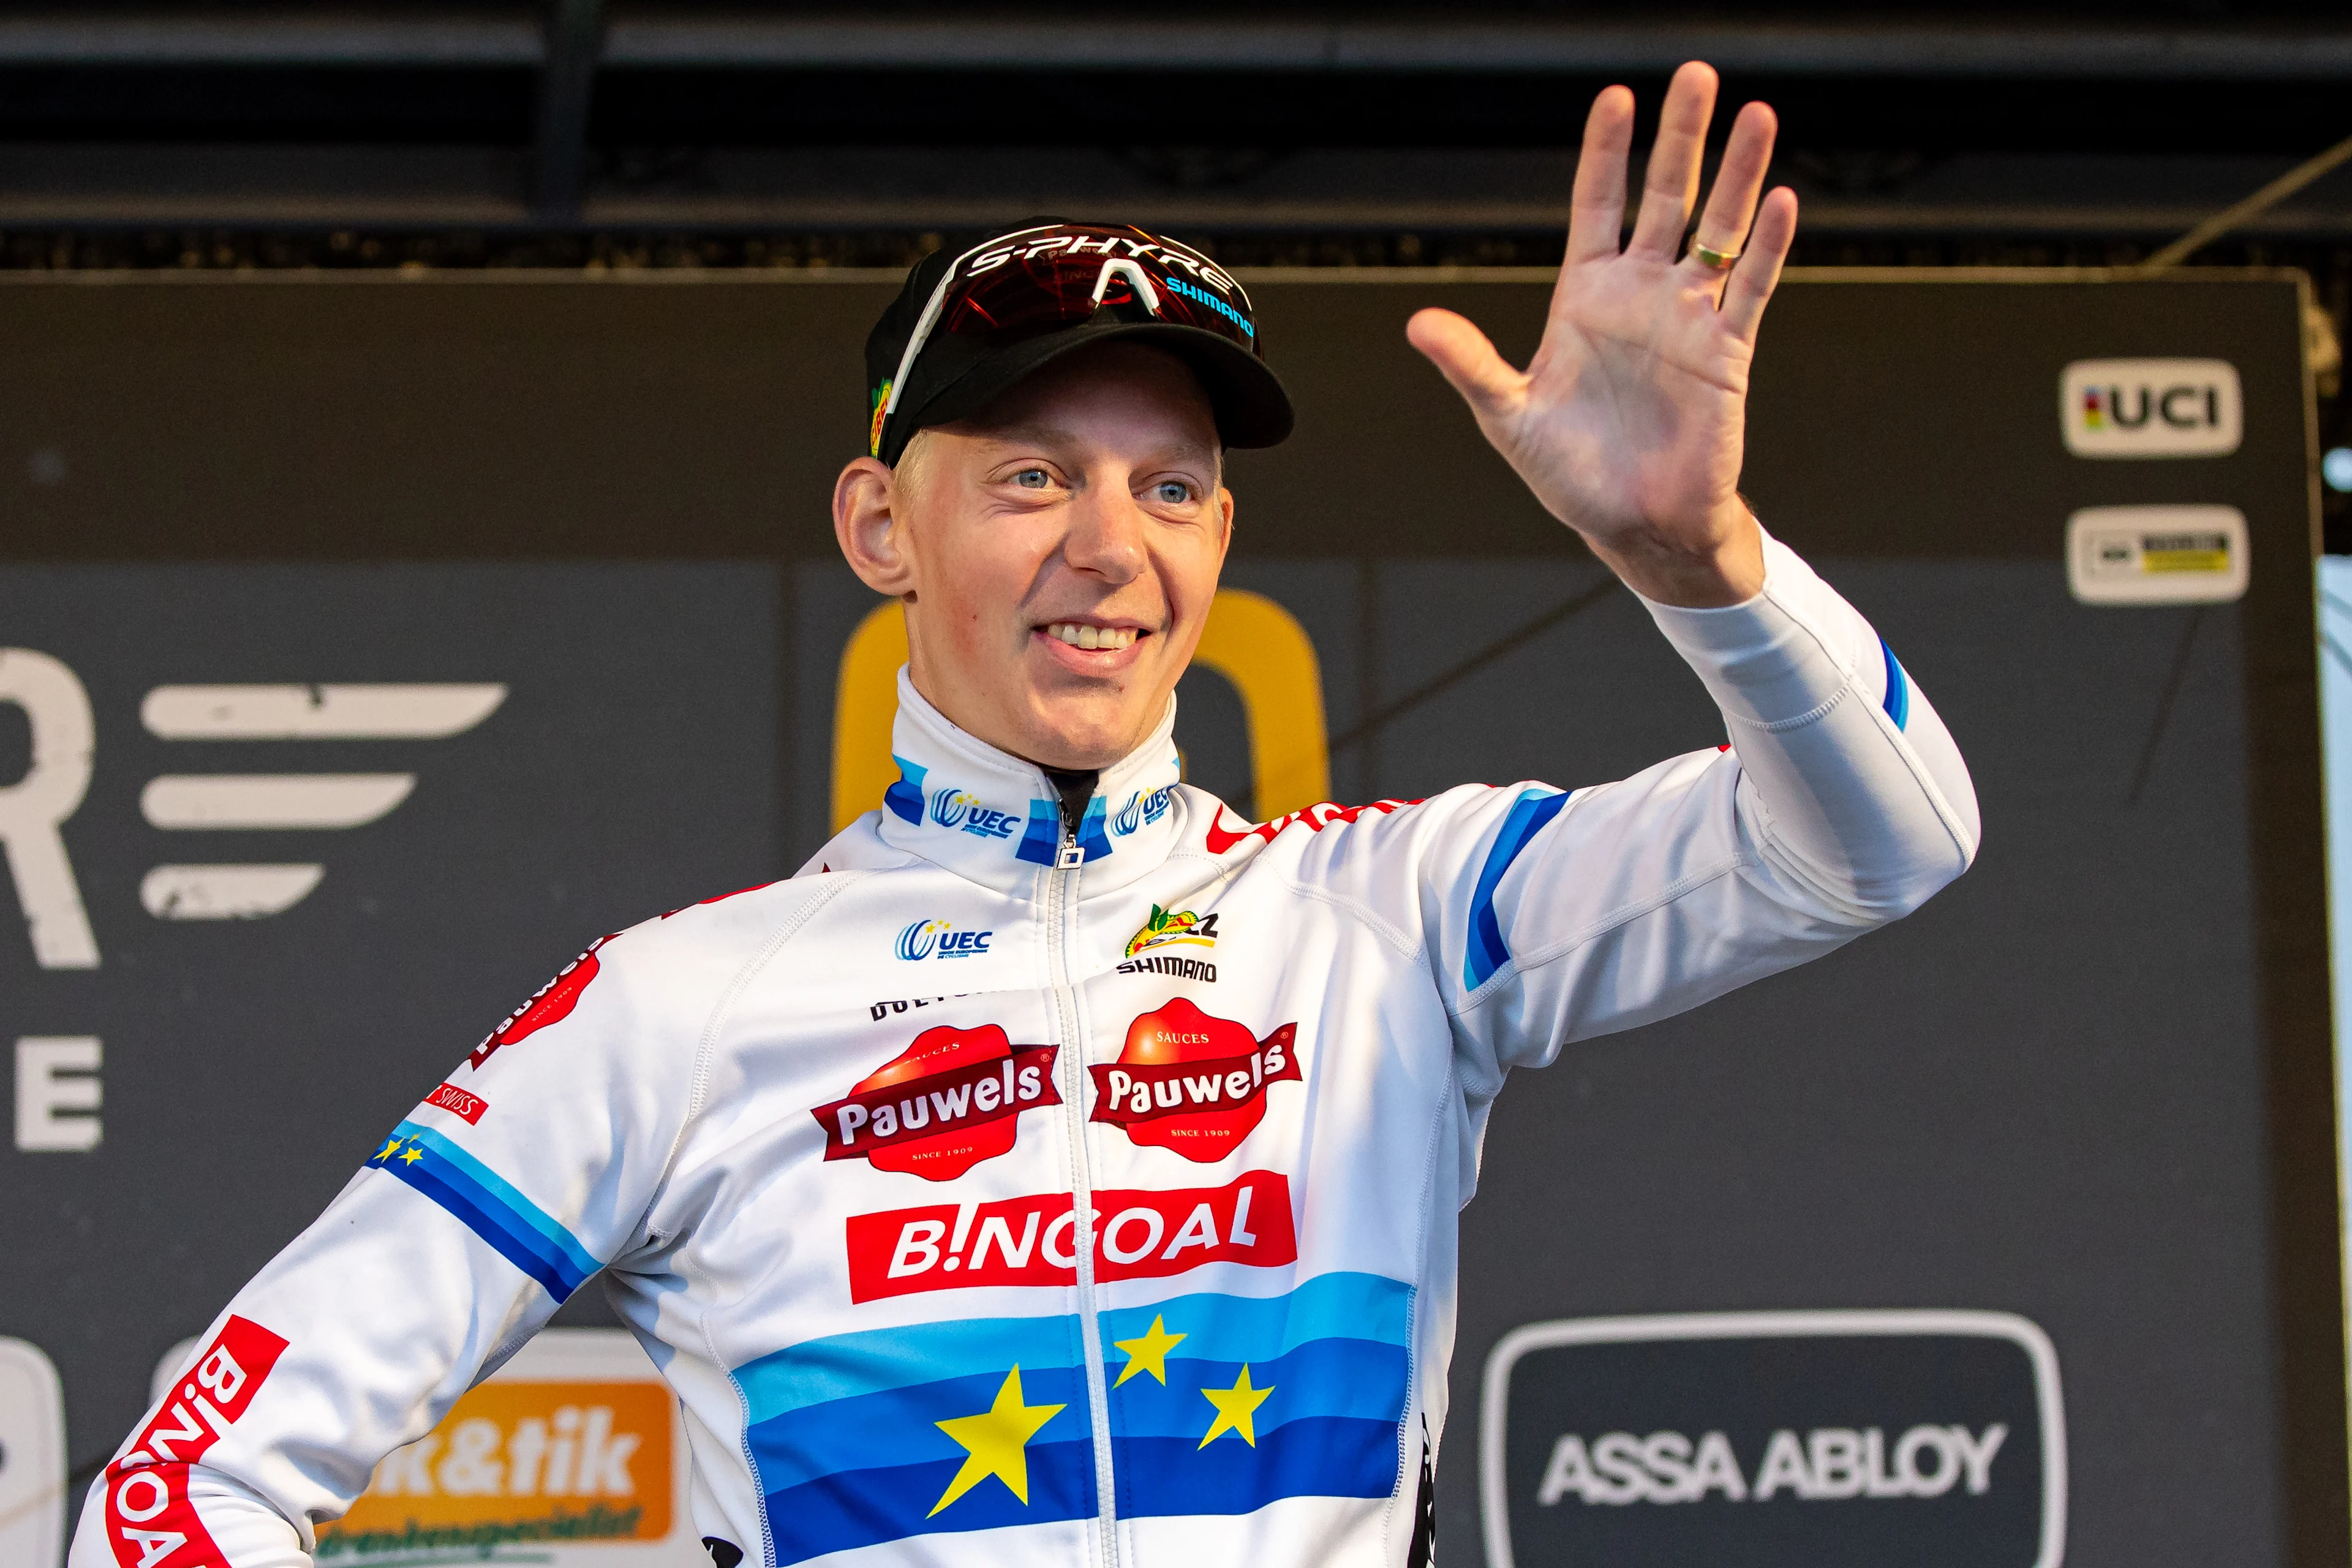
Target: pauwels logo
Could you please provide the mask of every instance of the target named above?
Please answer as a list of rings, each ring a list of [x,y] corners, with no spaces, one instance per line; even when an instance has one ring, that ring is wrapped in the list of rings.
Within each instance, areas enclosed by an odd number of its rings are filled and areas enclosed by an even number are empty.
[[[1210,1016],[1181,997],[1132,1021],[1118,1065],[1091,1065],[1097,1101],[1090,1121],[1120,1126],[1138,1145],[1162,1148],[1197,1163],[1213,1163],[1228,1155],[1263,1121],[1267,1085],[1302,1079],[1295,1048],[1296,1024],[1286,1024],[1258,1041],[1239,1023]]]
[[[2064,366],[2061,385],[2062,430],[2068,451],[2094,459],[2224,456],[2238,449],[2242,437],[2242,389],[2238,373],[2231,362],[2216,359],[2116,359],[2077,361]]]
[[[856,1085],[845,1099],[814,1108],[811,1113],[824,1131],[826,1161],[866,1158],[874,1168],[940,1181],[957,1179],[980,1162],[1011,1152],[1017,1137],[1016,1116],[1024,1110],[1062,1103],[1052,1071],[1058,1047],[1013,1046],[1003,1027],[992,1025],[974,1029],[939,1026],[923,1032],[903,1053]]]
[[[488,1035],[472,1052],[468,1060],[475,1070],[479,1070],[493,1054],[571,1015],[585,990],[601,971],[596,952],[619,932],[601,937]]]

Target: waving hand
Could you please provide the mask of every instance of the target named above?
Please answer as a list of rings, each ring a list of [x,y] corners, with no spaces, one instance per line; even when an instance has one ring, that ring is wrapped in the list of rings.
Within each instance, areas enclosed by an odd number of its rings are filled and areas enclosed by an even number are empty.
[[[1762,585],[1761,535],[1736,490],[1743,456],[1745,399],[1757,329],[1794,236],[1797,201],[1784,186],[1758,202],[1777,126],[1769,107],[1751,102],[1738,112],[1687,257],[1676,258],[1696,195],[1718,79],[1711,67],[1694,61],[1677,70],[1666,97],[1632,237],[1620,248],[1635,100],[1628,89],[1612,86],[1596,99],[1588,119],[1574,187],[1570,228],[1541,344],[1524,373],[1507,363],[1478,328],[1452,310],[1423,309],[1408,323],[1408,336],[1465,398],[1485,434],[1550,512],[1573,528],[1630,585],[1656,601],[1691,605],[1733,605]]]

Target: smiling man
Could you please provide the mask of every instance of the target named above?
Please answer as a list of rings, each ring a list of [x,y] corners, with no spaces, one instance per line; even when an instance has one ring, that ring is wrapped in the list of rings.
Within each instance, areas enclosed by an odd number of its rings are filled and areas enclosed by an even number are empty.
[[[1249,823],[1180,779],[1172,693],[1202,632],[1234,526],[1222,452],[1281,440],[1291,421],[1243,288],[1202,255],[1129,228],[1041,223],[920,265],[869,344],[872,448],[840,475],[834,522],[851,566],[904,607],[908,637],[888,795],[791,879],[682,910],[598,943],[491,1035],[388,1137],[323,1217],[238,1295],[89,1494],[72,1568],[295,1568],[391,1449],[415,1442],[594,1273],[678,1395],[693,1458],[692,1518],[716,1563],[1427,1563],[1431,1486],[1453,1342],[1456,1210],[1471,1197],[1487,1111],[1507,1074],[1826,952],[1916,907],[1972,859],[1975,799],[1952,741],[1877,633],[1750,515],[1737,493],[1750,348],[1796,220],[1787,191],[1759,199],[1772,117],[1743,109],[1685,252],[1715,78],[1694,65],[1675,79],[1630,240],[1622,239],[1633,97],[1602,93],[1588,122],[1565,263],[1536,359],[1515,370],[1461,317],[1423,310],[1407,329],[1540,500],[1631,586],[1722,710],[1730,742],[1573,794],[1531,782]],[[403,1485],[463,1492],[519,1542],[626,1524],[627,1468],[583,1431],[508,1454],[499,1435],[409,1456]]]

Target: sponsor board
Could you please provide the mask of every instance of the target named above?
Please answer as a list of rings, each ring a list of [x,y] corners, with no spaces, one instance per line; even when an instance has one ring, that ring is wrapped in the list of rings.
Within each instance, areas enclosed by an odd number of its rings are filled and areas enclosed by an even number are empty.
[[[463,1395],[428,1435],[387,1455],[348,1514],[319,1527],[317,1563],[402,1566],[456,1561],[628,1568],[709,1568],[687,1506],[688,1458],[675,1398],[630,1335],[619,1330],[543,1330],[500,1370]],[[155,1373],[159,1398],[185,1378],[197,1343],[187,1341],[168,1352]]]
[[[55,1568],[61,1563],[65,1540],[66,1439],[59,1378],[46,1353],[23,1339],[0,1338],[0,1563],[29,1568]]]
[[[2238,508],[2221,505],[2137,505],[2084,508],[2073,513],[2068,520],[2065,548],[2070,592],[2078,602],[2090,605],[2157,605],[2230,602],[2243,596],[2251,575],[2248,521]]]
[[[2061,376],[2061,421],[2066,449],[2077,457],[2099,458],[2219,457],[2236,451],[2242,437],[2242,397],[2239,373],[2230,362],[2217,359],[2126,358],[2073,362],[2065,366]]]
[[[983,1203],[945,1204],[850,1216],[845,1226],[852,1302],[939,1289],[998,1286],[1066,1286],[1076,1280],[1077,1217],[1071,1194],[1062,1192]],[[1288,1179],[1280,1173],[1253,1171],[1221,1187],[1161,1191],[1098,1190],[1093,1194],[1095,1278],[1099,1280],[1171,1276],[1212,1262],[1276,1268],[1297,1260]]]
[[[2063,1413],[2055,1350],[2030,1321],[1996,1311],[1778,1311],[1597,1319],[1527,1325],[1503,1337],[1487,1358],[1481,1415],[1481,1488],[1488,1568],[1533,1568],[1598,1562],[1628,1564],[1711,1563],[1816,1568],[1904,1563],[1917,1568],[2059,1568],[2065,1537],[2066,1465]]]
[[[1016,1140],[1018,1114],[1024,1110],[1063,1103],[1052,1073],[1057,1046],[1013,1046],[1001,1026],[992,1025],[968,1030],[941,1026],[922,1032],[904,1052],[854,1086],[848,1097],[811,1110],[824,1132],[826,1161],[866,1158],[873,1168],[948,1182],[982,1162],[1011,1152]]]

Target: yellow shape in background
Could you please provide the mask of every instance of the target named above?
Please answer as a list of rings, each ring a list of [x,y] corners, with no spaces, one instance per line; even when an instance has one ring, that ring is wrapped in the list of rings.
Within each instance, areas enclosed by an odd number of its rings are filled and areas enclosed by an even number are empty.
[[[526,1541],[658,1541],[670,1534],[673,1509],[672,1395],[665,1384],[648,1379],[610,1382],[485,1382],[464,1394],[428,1436],[388,1457],[348,1513],[320,1529],[321,1546],[341,1536],[347,1554],[369,1535],[404,1536],[412,1521],[418,1530],[464,1530],[485,1526],[518,1527]]]
[[[1274,818],[1329,798],[1328,759],[1319,665],[1311,638],[1297,618],[1273,599],[1244,589],[1220,589],[1212,606],[1194,660],[1229,679],[1242,700],[1253,765],[1255,814],[1261,819]],[[837,832],[880,804],[885,791],[898,774],[889,751],[898,669],[908,660],[908,644],[902,611],[895,601],[880,605],[862,620],[844,647],[836,682],[831,822]]]

